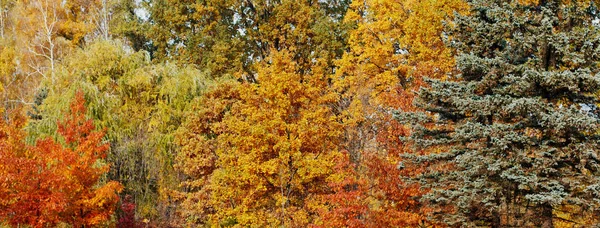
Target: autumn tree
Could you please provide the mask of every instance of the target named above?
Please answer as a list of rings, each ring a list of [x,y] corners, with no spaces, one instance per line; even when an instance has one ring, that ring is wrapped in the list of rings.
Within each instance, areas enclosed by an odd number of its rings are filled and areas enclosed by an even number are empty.
[[[208,88],[206,93],[192,102],[192,107],[187,112],[186,119],[176,135],[176,142],[180,149],[176,157],[175,168],[187,176],[181,187],[175,189],[171,193],[172,197],[178,200],[181,208],[178,212],[180,218],[189,223],[202,223],[208,221],[210,215],[215,212],[212,204],[198,202],[209,202],[211,195],[211,190],[209,187],[211,175],[217,168],[217,157],[215,153],[217,149],[218,136],[223,130],[220,124],[232,106],[240,101],[239,86],[241,85],[236,81],[231,79],[223,78],[221,81]]]
[[[121,185],[117,182],[111,182],[103,183],[99,182],[102,176],[108,172],[109,165],[103,162],[109,145],[102,142],[104,132],[96,131],[92,121],[85,118],[85,110],[83,94],[79,93],[71,104],[69,113],[65,117],[64,121],[59,122],[59,133],[64,144],[49,138],[37,141],[34,147],[25,145],[24,138],[25,134],[22,129],[25,122],[23,117],[19,115],[13,116],[11,125],[3,122],[0,144],[3,162],[0,170],[2,191],[0,195],[0,217],[12,225],[27,224],[36,227],[55,225],[60,222],[71,224],[76,226],[101,224],[110,218],[114,211],[118,200],[117,194],[121,189]]]
[[[272,50],[272,56],[258,68],[257,83],[245,83],[238,86],[237,93],[240,98],[230,97],[233,102],[227,103],[228,99],[219,99],[215,105],[216,112],[202,112],[208,116],[191,117],[187,121],[209,120],[208,124],[199,122],[192,122],[185,125],[202,126],[183,131],[184,140],[190,139],[189,143],[183,143],[183,147],[178,159],[180,168],[193,178],[189,183],[192,189],[184,196],[192,201],[199,202],[186,210],[201,210],[206,217],[200,218],[195,222],[214,225],[269,226],[278,224],[284,226],[303,226],[316,221],[316,211],[319,205],[318,196],[327,190],[325,179],[332,174],[334,162],[340,155],[338,149],[340,126],[331,108],[337,97],[328,88],[328,74],[324,73],[325,63],[317,61],[309,74],[299,72],[300,66],[293,62],[289,52],[277,52]],[[224,108],[229,109],[223,117],[219,115]],[[203,205],[201,209],[196,205]]]
[[[442,78],[452,70],[454,60],[452,49],[445,47],[442,34],[444,20],[450,20],[455,12],[464,12],[468,7],[464,1],[456,0],[429,0],[425,1],[358,1],[352,3],[344,19],[349,24],[356,24],[355,28],[349,32],[349,49],[336,63],[337,67],[333,86],[342,98],[338,106],[344,125],[344,138],[343,147],[354,165],[339,166],[353,169],[344,172],[354,173],[356,182],[356,186],[365,185],[361,187],[340,189],[329,197],[335,199],[338,194],[359,194],[367,207],[361,216],[363,226],[414,226],[423,221],[423,207],[412,198],[422,193],[418,185],[403,183],[400,176],[411,175],[418,171],[400,170],[396,168],[401,159],[398,155],[411,151],[398,138],[408,134],[408,129],[392,119],[391,110],[401,108],[405,110],[415,110],[412,104],[414,93],[422,84],[422,77],[426,75],[437,78]],[[346,207],[343,202],[332,203],[331,212],[342,211]],[[345,215],[340,214],[340,221],[353,221]],[[335,186],[350,181],[342,178],[342,182],[329,183]],[[324,216],[331,217],[332,213],[324,212]],[[361,193],[351,192],[363,189]]]
[[[236,73],[251,79],[255,73],[253,64],[266,59],[272,49],[279,50],[285,49],[297,54],[292,57],[300,65],[309,66],[312,58],[327,58],[332,66],[333,58],[341,56],[345,46],[346,32],[347,26],[340,22],[350,1],[345,0],[325,1],[265,1],[235,1],[223,0],[189,1],[155,0],[148,9],[151,28],[145,35],[151,42],[153,50],[153,57],[160,60],[173,60],[184,63],[191,63],[208,70],[215,76]]]
[[[320,194],[328,190],[325,180],[333,166],[333,157],[337,156],[337,133],[328,133],[339,123],[332,108],[335,104],[328,77],[334,70],[333,60],[340,57],[345,47],[346,27],[342,20],[349,1],[316,2],[312,1],[283,1],[279,2],[261,1],[207,1],[199,3],[157,1],[150,18],[156,22],[155,30],[167,26],[173,33],[152,30],[157,47],[156,59],[173,59],[194,64],[208,70],[212,77],[232,75],[240,81],[226,79],[218,84],[218,88],[193,103],[195,107],[179,137],[180,150],[177,165],[190,179],[179,192],[183,200],[182,216],[193,223],[219,224],[304,226],[317,220],[316,207]],[[305,129],[309,123],[319,126],[330,126],[322,133],[315,133],[313,128]],[[306,177],[296,172],[317,172]],[[263,145],[245,143],[260,139]],[[233,172],[245,173],[240,180]],[[245,193],[249,188],[256,192],[249,195]],[[276,118],[271,121],[272,111],[276,111]],[[315,145],[321,139],[321,149]],[[237,164],[248,163],[240,169]],[[253,169],[263,166],[265,170]]]
[[[445,146],[449,148],[441,153],[422,156],[409,156],[403,167],[418,166],[439,167],[414,179],[433,190],[422,199],[429,204],[441,207],[454,206],[455,214],[434,214],[435,218],[450,225],[524,226],[551,227],[563,219],[558,211],[569,205],[572,213],[586,214],[598,212],[598,165],[598,115],[595,111],[598,100],[594,94],[600,87],[597,75],[599,32],[593,21],[597,16],[595,5],[589,2],[557,1],[472,1],[470,14],[457,16],[447,31],[451,46],[458,49],[457,66],[461,72],[448,81],[431,80],[431,87],[422,89],[416,101],[419,107],[433,114],[411,113],[399,115],[399,119],[406,123],[414,122],[414,132],[407,142],[412,142],[419,148]],[[598,219],[568,220],[571,225],[592,226]]]
[[[54,72],[58,62],[76,45],[81,45],[84,41],[84,36],[92,30],[93,24],[89,23],[86,11],[90,11],[94,7],[94,1],[74,1],[62,2],[54,0],[28,0],[26,1],[18,1],[12,11],[11,16],[14,21],[13,26],[16,31],[14,35],[16,40],[15,45],[22,54],[18,57],[21,63],[20,69],[31,78],[36,79],[39,84],[40,78],[54,80]]]
[[[56,68],[63,58],[86,43],[99,37],[101,33],[107,34],[107,27],[111,20],[110,15],[115,3],[107,0],[98,1],[92,0],[67,1],[47,0],[27,0],[23,1],[3,0],[0,4],[0,81],[4,88],[0,93],[4,108],[11,108],[21,105],[33,105],[34,98],[39,91],[40,82],[44,80],[55,80]]]
[[[212,83],[203,73],[191,67],[178,67],[172,64],[152,64],[146,52],[130,52],[121,41],[105,40],[95,42],[65,58],[56,68],[56,84],[48,80],[41,82],[48,94],[37,108],[39,118],[30,122],[29,133],[29,141],[49,136],[56,137],[56,126],[52,124],[67,112],[68,105],[63,96],[71,96],[81,89],[89,96],[88,113],[98,127],[107,129],[106,139],[111,143],[107,159],[112,165],[108,175],[109,179],[118,181],[124,185],[124,194],[129,194],[137,204],[136,211],[141,218],[155,219],[163,216],[168,217],[170,208],[168,198],[164,199],[159,196],[161,191],[175,187],[180,181],[171,165],[177,150],[173,142],[175,132],[184,120],[188,104],[192,100],[200,95],[206,86]]]
[[[414,93],[422,84],[422,77],[426,75],[436,78],[441,78],[452,71],[453,58],[451,49],[444,46],[442,34],[443,21],[450,18],[456,12],[463,12],[468,8],[465,2],[457,0],[433,0],[429,1],[376,1],[354,2],[344,19],[358,25],[350,32],[349,51],[337,62],[336,79],[333,85],[343,98],[339,108],[346,119],[346,149],[356,158],[362,150],[380,150],[377,140],[384,144],[387,139],[395,137],[378,137],[379,134],[398,130],[398,126],[393,126],[394,121],[390,121],[390,110],[400,108],[411,110]],[[395,150],[391,144],[388,149]]]
[[[152,25],[147,20],[149,15],[141,12],[149,12],[148,10],[150,2],[142,1],[119,1],[112,6],[114,11],[111,15],[112,22],[109,31],[112,31],[115,38],[121,39],[130,47],[137,51],[146,50],[151,56],[155,56],[156,49],[156,45],[154,45],[150,35],[147,34]]]
[[[0,38],[0,95],[1,95],[0,99],[4,104],[0,109],[4,109],[8,108],[10,100],[15,98],[8,92],[6,87],[11,88],[9,84],[16,80],[14,76],[16,70],[15,51],[14,45],[14,41],[4,30],[7,28],[0,28],[2,31],[2,35]],[[3,17],[8,14],[5,12],[1,12]],[[3,20],[8,20],[8,18],[4,18]],[[2,6],[7,8],[7,6]]]
[[[334,172],[327,180],[329,191],[322,195],[322,201],[326,203],[324,207],[319,208],[319,221],[315,222],[312,226],[317,227],[375,227],[377,223],[364,217],[369,213],[369,199],[367,193],[369,190],[368,180],[359,172],[358,165],[350,159],[349,152],[343,151],[342,155],[335,161]]]

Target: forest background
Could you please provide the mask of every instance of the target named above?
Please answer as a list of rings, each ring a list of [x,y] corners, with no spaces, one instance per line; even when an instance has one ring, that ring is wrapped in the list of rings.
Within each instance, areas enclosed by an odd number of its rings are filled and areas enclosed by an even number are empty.
[[[217,227],[398,227],[476,226],[491,227],[587,227],[600,224],[600,171],[597,99],[599,88],[600,33],[597,2],[586,0],[360,0],[194,0],[0,0],[0,221],[4,226]]]

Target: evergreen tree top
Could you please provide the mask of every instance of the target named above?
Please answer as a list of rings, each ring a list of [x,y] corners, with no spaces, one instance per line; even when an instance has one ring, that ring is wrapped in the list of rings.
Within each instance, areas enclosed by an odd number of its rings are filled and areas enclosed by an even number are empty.
[[[568,205],[576,205],[584,209],[594,210],[600,205],[597,201],[600,169],[598,157],[599,143],[599,118],[595,110],[597,99],[594,95],[600,88],[597,63],[600,59],[600,32],[593,22],[596,18],[596,6],[592,3],[547,1],[526,5],[513,1],[488,1],[474,0],[470,15],[458,15],[447,28],[448,44],[458,50],[457,67],[461,73],[457,74],[450,80],[430,80],[430,87],[421,90],[415,104],[427,112],[421,113],[404,113],[397,116],[402,123],[415,123],[412,137],[403,139],[422,151],[434,151],[421,156],[407,156],[407,165],[428,165],[432,171],[412,180],[422,182],[432,191],[423,199],[440,206],[456,205],[457,213],[451,216],[445,215],[444,220],[450,224],[486,224],[494,226],[546,226],[552,223],[553,209]]]

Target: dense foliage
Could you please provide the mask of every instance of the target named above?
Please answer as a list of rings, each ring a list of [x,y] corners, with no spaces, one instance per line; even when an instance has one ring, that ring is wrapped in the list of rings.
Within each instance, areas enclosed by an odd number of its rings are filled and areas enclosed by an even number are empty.
[[[71,224],[77,226],[102,224],[111,216],[118,201],[117,193],[121,191],[122,187],[118,182],[112,181],[98,185],[99,178],[108,171],[109,165],[103,162],[109,145],[101,142],[105,132],[95,130],[92,120],[86,119],[83,94],[79,92],[70,106],[70,110],[63,121],[59,122],[57,131],[65,145],[50,138],[38,140],[33,146],[25,145],[24,140],[24,133],[21,129],[25,119],[17,113],[12,116],[10,124],[3,120],[0,141],[0,157],[2,161],[0,186],[4,187],[0,195],[0,215],[13,225],[22,224],[29,224],[36,227],[43,227],[49,225],[55,225],[60,222]]]
[[[472,13],[457,17],[448,33],[452,46],[458,50],[457,65],[460,72],[451,81],[431,80],[431,87],[420,90],[416,105],[429,112],[416,115],[404,113],[399,116],[405,124],[418,122],[410,140],[418,147],[423,148],[445,145],[447,149],[441,152],[422,156],[408,156],[407,164],[420,166],[426,164],[434,167],[445,166],[444,170],[436,169],[419,176],[420,183],[433,190],[423,198],[432,204],[443,206],[452,205],[456,210],[453,214],[441,213],[435,216],[450,224],[483,224],[491,226],[522,226],[553,227],[554,210],[562,210],[570,216],[574,213],[597,213],[599,192],[598,127],[600,123],[596,107],[600,80],[597,76],[600,44],[599,29],[593,23],[596,13],[589,3],[549,1],[528,5],[498,1],[474,1]],[[597,219],[586,218],[580,221],[587,225],[596,224]]]
[[[153,227],[475,227],[590,227],[599,225],[600,161],[598,96],[599,92],[600,29],[597,2],[590,0],[276,0],[143,0],[77,0],[0,0],[0,225],[41,227],[64,226]]]

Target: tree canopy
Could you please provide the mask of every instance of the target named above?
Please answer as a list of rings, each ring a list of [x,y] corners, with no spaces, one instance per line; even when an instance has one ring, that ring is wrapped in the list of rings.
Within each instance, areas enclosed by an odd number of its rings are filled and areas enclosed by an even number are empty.
[[[599,114],[597,105],[599,92],[600,20],[596,0],[247,0],[142,0],[88,0],[68,1],[46,0],[0,0],[0,226],[17,227],[426,227],[588,227],[599,226]]]

